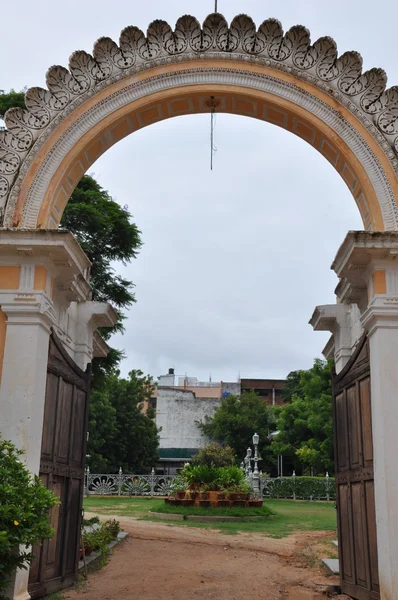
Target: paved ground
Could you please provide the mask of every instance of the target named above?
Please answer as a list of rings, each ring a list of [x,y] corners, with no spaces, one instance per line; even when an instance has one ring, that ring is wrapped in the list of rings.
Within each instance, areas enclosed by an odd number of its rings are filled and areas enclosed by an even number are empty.
[[[323,571],[308,558],[308,549],[326,535],[319,532],[302,533],[279,540],[267,538],[259,534],[224,535],[211,530],[197,529],[136,520],[132,518],[117,517],[130,536],[114,552],[108,565],[89,579],[88,583],[66,593],[66,598],[72,600],[125,600],[129,599],[158,600],[168,599],[177,600],[215,599],[222,600],[324,600],[326,596],[320,591],[337,582],[336,578],[325,576]]]

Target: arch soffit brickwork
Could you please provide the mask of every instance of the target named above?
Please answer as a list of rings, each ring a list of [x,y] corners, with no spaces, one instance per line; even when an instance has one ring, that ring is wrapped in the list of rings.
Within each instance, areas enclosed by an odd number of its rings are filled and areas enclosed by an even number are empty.
[[[201,26],[194,17],[185,16],[178,19],[174,32],[165,21],[155,21],[149,26],[146,37],[137,27],[129,27],[122,31],[119,46],[109,38],[102,38],[95,44],[93,56],[79,50],[70,57],[69,70],[59,66],[51,67],[47,74],[47,89],[33,88],[26,92],[27,111],[16,108],[8,111],[5,118],[7,130],[0,132],[0,206],[5,225],[35,227],[42,202],[51,181],[65,156],[89,129],[112,112],[144,96],[169,89],[196,85],[233,86],[237,89],[261,90],[303,108],[325,124],[342,139],[366,172],[381,211],[382,221],[365,215],[369,210],[366,192],[354,186],[357,181],[348,164],[342,167],[342,175],[351,189],[368,228],[398,229],[398,213],[394,195],[398,170],[398,87],[386,89],[386,74],[379,68],[362,73],[362,59],[355,51],[338,56],[335,42],[330,38],[322,38],[311,45],[309,33],[303,26],[292,27],[285,35],[279,22],[271,19],[262,23],[258,29],[248,15],[239,15],[228,25],[222,15],[212,13]],[[48,151],[40,164],[39,153],[69,121],[71,125]],[[90,108],[77,120],[72,114],[90,104]],[[354,119],[343,118],[340,106]],[[105,91],[108,95],[100,102],[94,102]],[[273,121],[265,115],[248,115]],[[333,164],[334,156],[323,152]],[[293,83],[284,80],[283,75],[289,76]],[[306,140],[306,134],[294,131]],[[313,88],[314,93],[309,93],[308,85]],[[118,92],[109,93],[117,86]],[[163,74],[154,73],[163,68]],[[52,223],[39,223],[44,227]]]

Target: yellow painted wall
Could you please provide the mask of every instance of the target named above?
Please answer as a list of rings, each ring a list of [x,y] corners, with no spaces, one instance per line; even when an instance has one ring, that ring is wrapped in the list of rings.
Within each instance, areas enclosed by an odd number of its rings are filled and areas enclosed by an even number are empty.
[[[373,286],[373,291],[374,295],[379,294],[386,294],[386,274],[384,270],[378,270],[380,271],[376,271],[372,274]]]
[[[15,289],[19,289],[20,273],[20,266],[0,266],[0,289],[6,289],[10,290]]]
[[[39,290],[46,291],[47,277],[47,271],[44,267],[40,266],[36,266],[35,268],[34,283],[34,290]]]

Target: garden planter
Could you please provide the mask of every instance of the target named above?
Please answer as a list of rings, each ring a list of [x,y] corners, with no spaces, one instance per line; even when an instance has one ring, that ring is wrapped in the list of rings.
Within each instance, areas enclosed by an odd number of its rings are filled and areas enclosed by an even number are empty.
[[[217,494],[217,498],[220,502],[220,500],[224,500],[226,499],[226,495],[225,492],[218,492]]]
[[[172,502],[171,503],[172,505],[177,506],[181,506],[183,501],[183,500],[179,498],[174,498]]]
[[[226,499],[220,499],[222,500],[218,500],[217,506],[220,507],[229,507],[230,505],[230,501]]]
[[[184,499],[179,502],[181,502],[181,506],[193,506],[194,504],[194,500],[192,499]]]
[[[263,504],[263,500],[259,499],[254,499],[256,500],[249,500],[249,506],[252,507],[256,508],[257,507],[261,507]]]
[[[200,500],[199,503],[200,506],[203,507],[210,507],[211,503],[210,500]]]
[[[246,507],[246,501],[244,500],[234,500],[233,502],[233,506],[238,507]]]
[[[199,494],[198,492],[191,491],[190,494],[190,498],[195,501]]]
[[[200,500],[209,500],[209,493],[207,492],[201,492],[200,495]]]
[[[185,498],[186,492],[184,491],[177,491],[177,498],[182,499],[184,499]]]

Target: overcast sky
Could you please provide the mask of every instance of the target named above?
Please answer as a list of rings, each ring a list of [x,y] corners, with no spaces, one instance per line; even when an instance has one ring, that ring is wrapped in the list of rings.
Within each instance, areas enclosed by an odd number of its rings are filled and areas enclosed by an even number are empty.
[[[122,206],[127,204],[141,230],[144,244],[138,259],[120,271],[135,282],[137,302],[129,311],[125,336],[115,336],[113,343],[126,351],[127,358],[122,365],[123,374],[136,367],[156,377],[173,366],[179,374],[229,381],[241,377],[285,377],[290,370],[309,368],[328,340],[328,333],[313,332],[308,321],[316,304],[334,303],[337,278],[329,267],[348,229],[363,229],[359,213],[348,189],[329,163],[302,140],[272,125],[237,116],[218,115],[215,138],[217,150],[214,171],[209,170],[209,115],[196,115],[167,120],[137,132],[108,151],[89,170]],[[69,54],[80,49],[91,52],[94,41],[104,35],[117,40],[123,27],[136,24],[144,30],[153,19],[165,19],[173,26],[178,17],[188,12],[202,21],[215,5],[211,0],[166,0],[137,1],[73,0],[60,4],[47,0],[22,0],[2,5],[0,20],[0,89],[45,86],[45,72],[53,63],[67,66]],[[365,68],[382,67],[387,71],[390,86],[398,84],[398,68],[395,29],[390,26],[398,21],[398,6],[395,0],[338,0],[328,3],[317,0],[287,0],[273,3],[260,0],[219,0],[218,9],[230,20],[235,14],[247,13],[258,23],[269,17],[279,18],[285,29],[300,23],[310,29],[313,40],[328,34],[336,40],[340,53],[355,49],[363,55]]]

